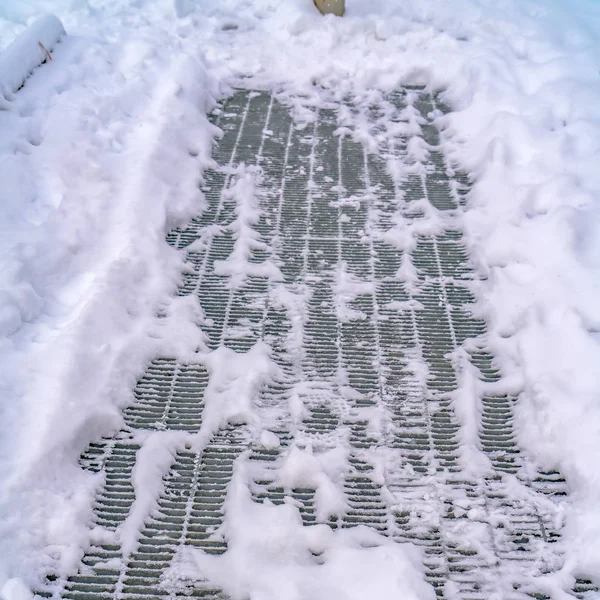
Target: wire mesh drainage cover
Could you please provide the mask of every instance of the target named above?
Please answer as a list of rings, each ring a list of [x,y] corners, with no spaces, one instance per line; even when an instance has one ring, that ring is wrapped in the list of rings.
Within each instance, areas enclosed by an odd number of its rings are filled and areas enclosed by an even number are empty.
[[[221,167],[206,174],[207,209],[184,229],[169,233],[168,243],[188,249],[191,266],[179,294],[197,296],[206,316],[204,327],[211,351],[223,347],[242,354],[264,342],[282,372],[255,397],[255,410],[271,432],[268,444],[257,438],[246,424],[221,428],[200,451],[183,442],[163,475],[160,495],[139,518],[138,544],[124,549],[116,535],[89,549],[78,572],[65,580],[51,574],[41,595],[81,600],[92,598],[225,597],[208,582],[172,578],[173,564],[186,547],[222,555],[227,540],[219,534],[227,488],[240,461],[255,478],[250,488],[255,502],[295,503],[306,527],[324,519],[333,529],[365,525],[398,542],[410,542],[422,547],[427,579],[441,598],[543,598],[534,577],[561,568],[560,516],[567,489],[559,473],[538,471],[516,446],[513,435],[513,398],[487,392],[500,377],[486,348],[486,325],[469,310],[475,278],[457,229],[468,180],[447,167],[431,115],[445,108],[420,89],[405,89],[376,106],[346,105],[319,111],[314,125],[297,129],[287,109],[266,93],[239,91],[215,111],[214,122],[225,132],[214,156]],[[93,443],[80,459],[83,468],[105,474],[95,507],[96,526],[118,533],[139,509],[132,481],[142,431],[198,432],[210,375],[203,365],[155,359],[136,388],[136,403],[124,412],[128,428],[113,439]],[[320,514],[314,486],[285,488],[277,474],[293,447],[310,448],[315,455],[336,448],[347,448],[346,467],[336,482],[347,507],[335,518]],[[343,114],[368,127],[373,139],[386,140],[374,154],[338,130]],[[417,162],[419,139],[389,134],[393,131],[417,131],[430,150]],[[596,589],[591,581],[578,580],[571,593],[583,598]]]

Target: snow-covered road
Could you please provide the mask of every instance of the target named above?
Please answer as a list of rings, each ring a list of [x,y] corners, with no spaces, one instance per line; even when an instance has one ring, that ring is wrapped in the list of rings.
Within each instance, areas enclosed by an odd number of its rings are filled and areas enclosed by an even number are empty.
[[[44,8],[61,17],[42,20],[0,55],[0,428],[0,588],[3,600],[28,600],[34,595],[75,600],[195,597],[263,600],[313,598],[503,599],[597,597],[600,578],[600,401],[600,171],[600,7],[592,2],[455,0],[402,2],[349,0],[346,18],[321,17],[308,0],[244,0],[159,2],[34,0],[0,5],[0,39],[4,45]]]

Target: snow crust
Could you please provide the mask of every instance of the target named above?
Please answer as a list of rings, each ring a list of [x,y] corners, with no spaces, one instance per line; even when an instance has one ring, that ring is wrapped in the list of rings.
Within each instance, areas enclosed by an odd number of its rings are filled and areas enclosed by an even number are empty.
[[[597,167],[600,135],[600,4],[585,1],[487,0],[348,1],[345,19],[321,18],[305,0],[147,3],[120,0],[114,3],[35,0],[29,3],[5,2],[0,8],[0,40],[9,40],[48,8],[60,16],[72,37],[64,37],[60,21],[46,16],[0,54],[0,181],[0,374],[2,435],[0,439],[0,584],[4,599],[25,599],[50,564],[71,572],[96,531],[89,529],[92,500],[100,480],[77,467],[77,457],[89,442],[122,427],[119,409],[132,401],[131,390],[149,360],[158,354],[204,360],[211,370],[205,435],[234,418],[251,423],[266,446],[276,443],[251,408],[257,387],[278,374],[264,347],[250,364],[235,361],[224,348],[208,355],[201,329],[204,316],[193,298],[174,300],[186,257],[164,243],[165,232],[203,210],[199,173],[211,165],[210,153],[217,130],[204,118],[214,101],[237,85],[269,88],[292,107],[298,122],[312,122],[315,108],[350,94],[366,102],[405,84],[424,84],[441,95],[453,112],[437,116],[444,152],[473,178],[466,208],[455,215],[481,277],[475,310],[488,321],[490,348],[501,363],[503,377],[496,391],[518,395],[516,426],[520,444],[540,462],[565,474],[574,494],[566,525],[568,561],[558,578],[600,575],[600,468],[597,458],[600,439],[600,172]],[[294,507],[257,506],[249,500],[243,473],[237,473],[227,507],[229,552],[220,559],[194,553],[190,576],[207,575],[236,597],[255,592],[273,598],[275,580],[291,599],[300,590],[320,598],[312,583],[335,582],[334,595],[431,598],[431,590],[422,583],[413,549],[392,547],[373,532],[302,531]],[[237,286],[250,274],[278,281],[277,265],[251,265],[247,260],[256,214],[252,203],[260,172],[240,166],[232,193],[238,202],[235,255],[217,267]],[[189,441],[158,434],[145,442],[135,480],[139,498],[121,535],[130,549],[135,545],[135,532],[161,487],[155,460],[167,465],[174,447]],[[336,471],[330,473],[308,449],[297,449],[281,475],[289,482],[307,479],[320,490],[322,514],[343,510],[343,499],[334,495]],[[347,131],[374,150],[399,132],[414,136],[407,150],[418,163],[427,155],[415,113],[403,123],[389,123],[384,131],[371,132],[358,115],[345,115]],[[474,375],[465,370],[455,399],[467,461],[482,466],[473,443],[477,412]],[[305,300],[282,286],[272,291],[301,328]],[[411,249],[419,232],[399,221],[388,237],[401,249]],[[14,95],[26,76],[42,59],[40,40],[54,56]],[[366,291],[341,271],[339,285],[352,298]],[[359,577],[367,563],[381,585],[374,589]],[[302,389],[289,399],[292,413],[302,419]],[[267,521],[279,524],[257,550],[257,539]],[[417,278],[412,263],[404,262],[399,275],[407,283]],[[440,230],[436,210],[428,209],[427,234]],[[250,513],[256,525],[248,530],[233,525]],[[340,564],[355,565],[350,581],[342,581]],[[317,569],[310,550],[320,550],[323,562]],[[341,305],[337,309],[348,319],[361,318]],[[268,582],[257,588],[257,572]]]

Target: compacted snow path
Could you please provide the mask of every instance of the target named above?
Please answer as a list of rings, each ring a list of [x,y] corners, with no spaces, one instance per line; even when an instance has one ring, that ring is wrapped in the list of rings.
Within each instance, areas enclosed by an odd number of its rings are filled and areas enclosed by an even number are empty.
[[[135,389],[136,402],[124,410],[125,426],[116,436],[92,443],[79,459],[83,468],[98,474],[94,536],[77,573],[67,577],[50,572],[40,596],[75,600],[167,597],[334,598],[367,598],[494,598],[559,597],[562,584],[551,577],[565,562],[561,533],[569,490],[560,473],[541,470],[515,442],[513,404],[490,353],[485,324],[472,310],[479,283],[461,240],[462,214],[469,179],[446,162],[433,119],[447,108],[422,88],[412,87],[370,102],[333,103],[317,109],[315,122],[299,129],[286,107],[266,92],[237,91],[213,113],[213,121],[224,133],[213,155],[219,167],[205,173],[206,210],[186,227],[169,233],[169,244],[188,250],[188,266],[179,293],[184,302],[196,296],[203,310],[200,326],[206,337],[197,362],[185,363],[165,355],[156,357]],[[360,123],[380,145],[374,147],[354,141],[344,123]],[[591,582],[580,578],[570,592],[582,598],[596,590]]]

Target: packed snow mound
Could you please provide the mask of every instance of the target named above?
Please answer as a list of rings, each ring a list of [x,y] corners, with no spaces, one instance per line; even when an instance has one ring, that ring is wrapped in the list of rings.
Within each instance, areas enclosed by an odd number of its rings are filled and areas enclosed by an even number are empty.
[[[45,15],[37,20],[14,40],[9,46],[0,53],[0,93],[6,95],[17,91],[29,76],[33,70],[46,60],[51,60],[50,53],[65,34],[65,30],[60,20],[55,15]]]

